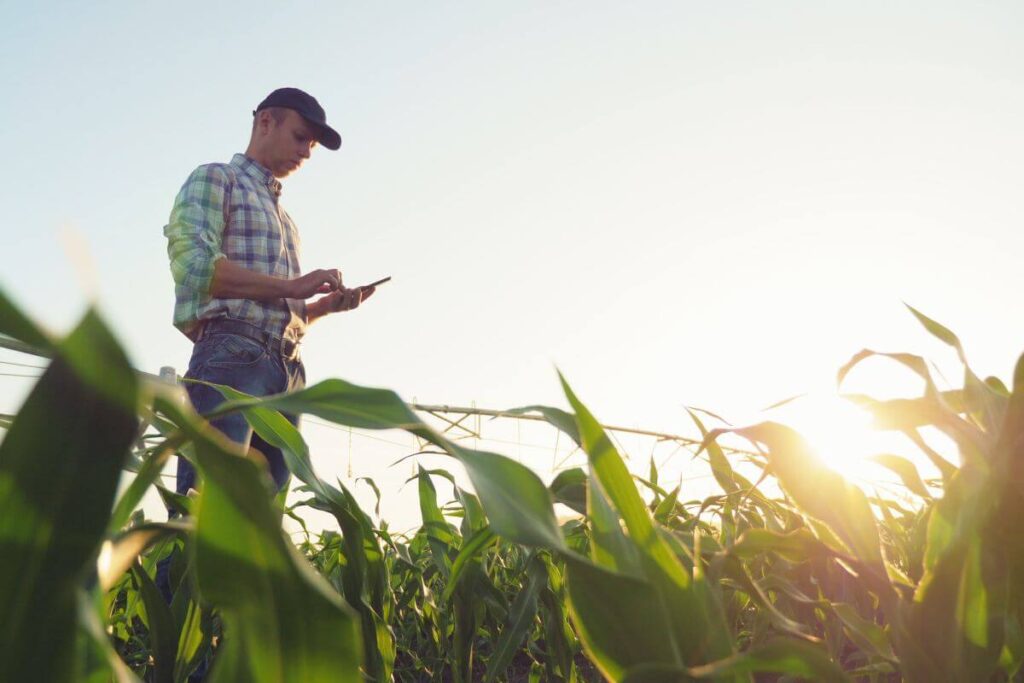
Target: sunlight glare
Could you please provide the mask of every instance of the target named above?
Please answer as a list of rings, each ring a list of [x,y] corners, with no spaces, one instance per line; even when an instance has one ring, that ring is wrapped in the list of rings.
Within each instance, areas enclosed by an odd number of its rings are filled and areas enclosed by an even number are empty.
[[[801,397],[786,407],[786,418],[780,420],[797,430],[806,438],[813,450],[827,466],[836,471],[850,481],[862,483],[876,483],[881,473],[879,466],[870,461],[869,457],[891,450],[891,435],[879,431],[873,427],[871,416],[867,412],[834,394],[812,395]]]

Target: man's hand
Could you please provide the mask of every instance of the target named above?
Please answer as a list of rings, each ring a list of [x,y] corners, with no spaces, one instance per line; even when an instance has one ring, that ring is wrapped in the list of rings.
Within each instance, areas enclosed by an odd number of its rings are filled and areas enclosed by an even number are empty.
[[[342,284],[341,270],[334,269],[313,271],[296,279],[279,278],[250,270],[226,258],[218,258],[215,262],[210,291],[211,296],[219,298],[228,298],[251,299],[261,301],[278,301],[283,298],[305,299],[317,293],[325,293],[337,290]]]
[[[366,288],[360,287],[349,289],[343,287],[322,298],[326,311],[331,313],[352,310],[356,308],[374,293],[375,287],[370,287]]]
[[[306,299],[316,294],[343,291],[342,274],[339,269],[317,269],[299,277],[288,281],[288,298],[301,299]]]
[[[360,287],[349,289],[343,287],[310,303],[307,307],[308,322],[311,323],[315,320],[328,314],[355,309],[375,292],[376,287]]]

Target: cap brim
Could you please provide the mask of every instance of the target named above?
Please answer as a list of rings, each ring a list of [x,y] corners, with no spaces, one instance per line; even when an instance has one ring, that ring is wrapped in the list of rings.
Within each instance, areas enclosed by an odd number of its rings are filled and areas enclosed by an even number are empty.
[[[338,150],[342,142],[341,136],[332,128],[326,125],[313,123],[318,130],[318,141],[325,147],[331,150]]]

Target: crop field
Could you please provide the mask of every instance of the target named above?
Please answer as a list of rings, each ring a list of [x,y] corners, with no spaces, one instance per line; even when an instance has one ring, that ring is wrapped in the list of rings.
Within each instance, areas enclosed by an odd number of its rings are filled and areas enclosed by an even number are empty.
[[[142,681],[184,683],[198,671],[214,682],[442,681],[614,681],[648,683],[701,680],[944,681],[1020,680],[1024,646],[1021,618],[1024,533],[1024,364],[1019,364],[1010,389],[997,378],[979,379],[964,362],[962,387],[941,389],[921,356],[863,351],[839,371],[840,381],[867,357],[882,356],[923,380],[923,396],[891,400],[850,397],[873,414],[880,427],[908,435],[940,475],[923,478],[911,460],[891,455],[880,460],[902,480],[907,496],[898,500],[868,495],[823,464],[796,431],[775,422],[731,429],[704,413],[690,413],[717,490],[704,498],[660,485],[657,468],[635,477],[598,420],[563,378],[568,409],[529,407],[587,453],[587,467],[565,470],[548,484],[512,457],[465,447],[428,426],[393,392],[330,379],[291,394],[256,399],[220,386],[227,400],[214,415],[240,410],[266,442],[282,447],[303,498],[287,508],[263,470],[192,411],[177,387],[139,377],[98,315],[90,311],[66,338],[52,339],[0,292],[0,332],[53,358],[17,414],[0,424],[6,431],[0,447],[0,681]],[[395,534],[359,506],[346,486],[319,478],[301,434],[278,411],[303,414],[358,429],[409,431],[466,472],[473,490],[460,487],[449,469],[420,469],[416,476],[422,524],[413,534]],[[173,456],[190,459],[202,475],[198,495],[181,497],[161,486],[158,475]],[[311,508],[331,515],[333,527],[293,542],[281,529],[285,514],[298,520]],[[139,503],[153,489],[180,515],[170,522],[144,519]],[[956,463],[933,451],[921,434],[936,429],[957,443]],[[954,333],[912,309],[924,330],[965,356]],[[169,557],[170,603],[157,587],[157,564]],[[746,454],[723,449],[723,439],[744,439]],[[452,502],[441,504],[440,487],[456,492]],[[577,514],[556,517],[559,502]]]

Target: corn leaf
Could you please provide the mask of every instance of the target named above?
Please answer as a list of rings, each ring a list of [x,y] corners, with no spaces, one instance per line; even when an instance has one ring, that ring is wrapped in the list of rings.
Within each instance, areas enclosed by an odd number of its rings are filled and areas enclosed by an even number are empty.
[[[262,398],[252,398],[225,402],[211,416],[255,406],[296,414],[308,413],[339,424],[366,429],[404,429],[441,448],[464,465],[484,508],[494,532],[511,540],[529,545],[562,549],[564,545],[554,513],[551,495],[535,473],[516,461],[498,454],[468,449],[447,440],[423,423],[395,393],[387,390],[361,387],[333,378],[294,393]]]
[[[132,568],[132,576],[138,585],[145,609],[145,623],[149,631],[152,653],[155,663],[152,683],[173,683],[173,675],[179,637],[170,608],[153,581],[142,567],[137,563]]]
[[[195,445],[195,458],[205,481],[196,506],[195,558],[197,583],[204,598],[223,610],[228,635],[214,663],[214,680],[248,680],[258,683],[359,681],[360,637],[354,614],[336,592],[317,574],[281,533],[279,518],[271,505],[269,479],[254,462],[243,457],[218,434],[186,418],[180,425]]]
[[[756,645],[744,652],[736,654],[729,658],[700,667],[692,667],[685,673],[696,679],[720,678],[726,675],[758,673],[777,673],[819,681],[848,682],[849,678],[821,647],[799,640],[780,638]]]
[[[725,623],[724,613],[713,592],[697,587],[669,546],[657,531],[649,511],[643,501],[622,459],[599,423],[575,395],[565,380],[561,378],[564,391],[575,413],[584,448],[590,463],[592,481],[597,482],[624,523],[630,539],[636,546],[646,576],[661,598],[661,608],[666,610],[671,624],[680,663],[697,664],[717,659],[733,653],[733,642]]]
[[[526,636],[536,617],[539,593],[547,581],[547,574],[544,563],[538,556],[534,555],[527,566],[527,577],[526,584],[518,594],[509,609],[509,618],[495,644],[493,653],[485,674],[485,681],[489,683],[495,680],[498,675],[505,672]]]
[[[606,677],[614,681],[620,681],[626,670],[644,663],[674,664],[678,662],[679,656],[670,625],[659,594],[648,581],[615,573],[593,564],[573,554],[565,554],[569,612],[588,654]]]
[[[915,465],[911,461],[904,457],[892,454],[879,454],[868,458],[897,474],[908,490],[926,499],[932,499],[931,495],[920,476]]]
[[[136,430],[134,376],[122,351],[96,314],[91,311],[56,349],[57,355],[29,395],[0,446],[0,681],[69,680],[74,666],[77,614],[77,591],[99,549],[110,514],[117,483]],[[85,347],[104,357],[107,377],[84,376],[66,357],[80,355]],[[11,322],[13,307],[1,295],[5,330],[27,336],[23,321]],[[124,392],[118,401],[109,400],[109,391],[93,385],[95,380]]]

